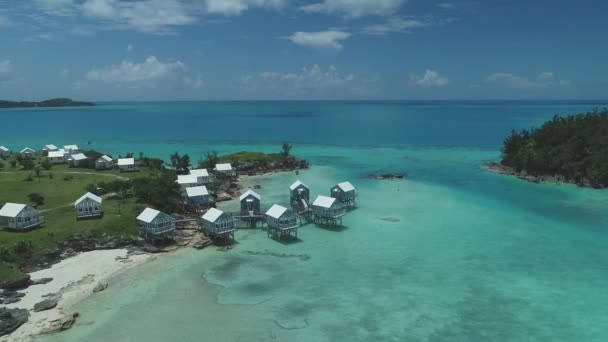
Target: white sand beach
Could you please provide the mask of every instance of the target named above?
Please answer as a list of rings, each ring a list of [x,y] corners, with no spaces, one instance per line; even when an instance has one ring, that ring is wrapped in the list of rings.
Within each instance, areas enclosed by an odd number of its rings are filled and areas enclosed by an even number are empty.
[[[73,314],[70,307],[87,297],[93,294],[93,289],[100,283],[104,284],[111,283],[111,278],[155,257],[147,254],[127,255],[127,249],[117,249],[113,250],[101,250],[88,252],[63,260],[49,268],[31,273],[31,279],[35,280],[43,278],[54,278],[48,284],[33,285],[22,291],[26,295],[17,303],[7,305],[8,308],[20,308],[30,310],[30,317],[28,321],[10,335],[0,337],[0,342],[19,341],[32,341],[34,336],[44,332],[64,318]],[[49,294],[54,294],[60,296],[57,306],[49,310],[38,312],[32,310],[35,304],[47,299]]]

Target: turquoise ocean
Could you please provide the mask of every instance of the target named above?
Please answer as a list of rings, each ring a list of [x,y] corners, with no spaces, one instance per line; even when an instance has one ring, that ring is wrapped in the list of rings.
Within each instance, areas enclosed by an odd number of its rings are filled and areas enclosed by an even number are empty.
[[[184,250],[160,258],[119,277],[105,291],[81,302],[74,309],[82,314],[76,326],[65,333],[44,337],[43,341],[521,341],[608,341],[608,191],[583,189],[570,185],[534,184],[486,172],[480,165],[500,158],[501,141],[513,129],[531,128],[558,114],[573,114],[605,106],[604,102],[183,102],[179,103],[103,103],[93,108],[0,110],[0,144],[17,150],[27,146],[37,149],[46,144],[77,144],[117,155],[133,152],[167,159],[171,152],[189,153],[194,161],[210,149],[225,153],[247,150],[278,151],[283,140],[294,144],[293,154],[311,160],[312,168],[299,174],[267,175],[250,181],[259,186],[264,206],[288,203],[288,186],[298,178],[311,187],[312,195],[327,194],[331,186],[346,179],[359,188],[358,208],[348,214],[341,229],[323,229],[310,224],[300,230],[298,243],[282,243],[269,239],[263,230],[238,230],[233,250]],[[402,181],[377,181],[366,176],[381,172],[407,172],[408,178]],[[234,208],[237,203],[224,203],[223,208]]]

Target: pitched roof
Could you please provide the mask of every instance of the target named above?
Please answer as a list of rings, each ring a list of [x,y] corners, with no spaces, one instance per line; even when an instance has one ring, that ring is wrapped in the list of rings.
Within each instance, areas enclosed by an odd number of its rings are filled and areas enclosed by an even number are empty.
[[[307,188],[309,188],[306,185],[299,180],[297,180],[297,181],[293,183],[290,187],[290,191],[291,189],[292,191],[299,187],[301,185]]]
[[[119,158],[118,160],[118,164],[119,166],[123,166],[134,165],[135,163],[135,162],[134,158]]]
[[[355,189],[355,187],[349,182],[342,182],[337,185],[341,190],[345,192],[354,191]]]
[[[319,195],[315,200],[312,205],[315,206],[317,206],[325,208],[331,208],[331,207],[334,203],[336,200],[335,198]]]
[[[149,208],[146,208],[145,210],[141,212],[137,218],[137,220],[142,221],[147,223],[151,223],[161,212],[157,210]]]
[[[5,152],[9,152],[11,150],[9,149],[8,148],[4,146],[0,146],[0,150],[1,150]]]
[[[198,182],[198,180],[196,176],[192,175],[178,175],[177,178],[177,183],[180,184],[194,184]]]
[[[282,206],[275,204],[266,212],[266,215],[276,219],[279,219],[288,209]]]
[[[214,223],[218,218],[224,214],[224,212],[215,208],[210,208],[202,217],[203,220]]]
[[[250,195],[251,195],[258,199],[259,201],[261,198],[261,196],[252,190],[250,189],[245,192],[245,193],[240,196],[240,201],[241,201]]]
[[[77,200],[76,201],[74,205],[77,205],[84,201],[86,198],[90,199],[99,204],[103,203],[102,202],[102,198],[96,195],[89,192],[88,192],[82,196]]]
[[[64,148],[66,150],[79,150],[79,147],[76,145],[65,145]]]
[[[190,170],[190,175],[193,175],[199,177],[208,177],[209,175],[207,169],[192,169],[194,170]]]
[[[102,155],[104,156],[101,156],[98,160],[102,159],[109,162],[113,161],[113,159],[107,155]]]
[[[64,156],[65,152],[62,148],[61,150],[51,151],[49,151],[48,156],[50,158],[56,158],[60,157],[63,158]]]
[[[188,197],[192,197],[203,196],[209,195],[208,191],[206,187],[207,186],[198,186],[196,187],[191,187],[186,189],[187,195]]]
[[[58,150],[58,147],[56,145],[50,144],[49,145],[45,145],[45,149],[53,151],[56,150]]]
[[[229,163],[225,163],[221,164],[216,164],[215,170],[218,171],[231,171],[233,170],[231,164]]]
[[[84,160],[88,158],[87,156],[82,153],[78,153],[70,156],[71,159],[76,160]]]
[[[0,209],[0,216],[7,217],[16,217],[26,206],[25,204],[7,203]]]
[[[34,153],[36,152],[32,149],[28,147],[25,147],[24,149],[19,152],[21,153],[30,152],[34,152]]]

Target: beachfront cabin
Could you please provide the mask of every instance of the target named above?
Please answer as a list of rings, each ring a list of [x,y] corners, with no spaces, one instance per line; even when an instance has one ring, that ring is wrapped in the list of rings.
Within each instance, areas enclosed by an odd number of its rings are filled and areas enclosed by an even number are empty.
[[[66,153],[70,155],[73,154],[80,153],[80,150],[78,146],[76,145],[65,145],[63,149],[64,149]]]
[[[107,155],[103,155],[103,156],[96,160],[95,163],[96,170],[111,170],[113,167],[113,159]]]
[[[120,172],[131,172],[138,171],[138,167],[136,163],[134,158],[119,158],[117,163]]]
[[[88,158],[87,156],[82,153],[77,153],[69,156],[68,155],[67,161],[69,166],[72,167],[76,167],[80,166],[85,163]]]
[[[335,198],[340,202],[350,208],[354,207],[356,203],[355,202],[357,195],[357,191],[355,187],[349,182],[342,182],[331,188],[330,195],[331,197]]]
[[[309,210],[310,193],[310,189],[303,183],[299,180],[295,182],[290,186],[290,202],[293,209],[298,213],[305,212]]]
[[[227,238],[234,239],[234,233],[236,230],[236,222],[234,217],[230,214],[215,208],[210,208],[201,218],[201,228],[205,234],[213,238]]]
[[[57,151],[59,149],[56,145],[50,144],[44,146],[41,151],[43,156],[48,156],[49,152],[53,151]]]
[[[314,222],[319,224],[335,226],[338,225],[342,225],[342,217],[346,215],[346,206],[339,202],[336,198],[324,196],[321,195],[316,198],[312,205],[314,217]]]
[[[76,210],[77,219],[97,218],[103,216],[102,203],[102,198],[94,194],[88,192],[75,201],[74,206]]]
[[[16,230],[26,230],[40,226],[44,222],[44,218],[40,212],[32,207],[24,204],[6,203],[0,210],[0,227],[2,228]]]
[[[208,169],[193,169],[192,171],[191,169],[189,174],[197,177],[197,184],[200,185],[205,185],[209,183],[209,174],[207,170]]]
[[[261,196],[252,190],[250,189],[240,196],[241,215],[256,215],[260,213],[261,209]]]
[[[49,151],[47,156],[47,160],[52,164],[61,164],[66,162],[66,155],[64,150],[62,149],[58,149],[60,150],[53,151]]]
[[[195,187],[198,186],[198,180],[196,176],[192,175],[179,175],[178,174],[176,183],[177,182],[181,189],[184,194],[186,193],[186,189],[191,187]]]
[[[0,158],[4,158],[5,159],[9,157],[11,153],[11,150],[4,146],[0,146]]]
[[[274,238],[282,238],[285,236],[290,236],[293,231],[295,234],[295,238],[297,238],[297,229],[299,228],[298,217],[293,211],[282,206],[275,204],[265,213],[268,230],[268,235]]]
[[[36,152],[32,149],[28,147],[27,147],[20,151],[20,155],[21,155],[23,159],[33,159],[35,156]]]
[[[171,237],[175,231],[176,227],[176,221],[172,216],[151,208],[146,208],[137,218],[137,223],[141,230],[141,233],[144,238],[148,240],[154,240],[163,239],[166,237]]]
[[[205,186],[197,186],[191,187],[186,188],[186,195],[188,204],[194,207],[199,208],[207,208],[210,202],[210,198],[208,190]]]
[[[216,167],[213,169],[218,173],[223,174],[229,176],[235,176],[236,174],[235,170],[233,169],[231,164],[229,163],[223,163],[221,164],[216,164]]]

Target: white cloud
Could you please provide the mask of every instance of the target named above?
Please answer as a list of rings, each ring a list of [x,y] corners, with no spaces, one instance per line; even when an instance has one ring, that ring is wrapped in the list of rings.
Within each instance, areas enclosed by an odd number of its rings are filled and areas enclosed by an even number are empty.
[[[132,52],[134,49],[133,45],[129,44],[126,49],[127,52]]]
[[[183,87],[192,88],[199,88],[203,86],[204,82],[201,77],[194,77],[187,75],[185,66],[181,61],[169,62],[163,62],[159,60],[154,56],[150,56],[144,62],[140,63],[129,61],[124,61],[117,65],[112,65],[99,69],[92,69],[86,73],[85,78],[88,81],[93,81],[104,82],[132,88],[155,88],[159,86]]]
[[[171,27],[191,24],[195,22],[196,18],[190,14],[187,8],[178,0],[145,0],[131,1],[109,0],[86,0],[82,5],[82,11],[84,15],[90,18],[103,20],[114,23],[120,28],[130,28],[140,32],[151,33],[169,33]]]
[[[556,80],[552,72],[542,72],[534,79],[530,79],[526,77],[516,75],[509,73],[495,73],[487,77],[486,81],[494,84],[505,85],[512,88],[532,90],[560,86],[567,86],[571,84],[571,82],[567,80]]]
[[[226,15],[238,15],[247,10],[253,7],[256,7],[270,9],[278,9],[284,7],[288,0],[206,0],[206,10],[210,13]]]
[[[12,25],[12,23],[10,19],[6,16],[4,16],[0,15],[0,27],[4,27]]]
[[[77,9],[77,6],[74,0],[34,0],[34,2],[40,9],[48,14],[52,15],[61,16],[71,16],[75,14]]]
[[[369,34],[375,34],[382,35],[388,33],[394,32],[401,33],[407,33],[414,29],[426,27],[432,24],[415,19],[407,18],[392,17],[387,19],[385,23],[372,25],[365,27],[363,31]]]
[[[449,82],[448,78],[441,77],[437,71],[427,69],[422,76],[414,75],[410,75],[411,84],[414,85],[426,88],[439,87],[446,86]]]
[[[340,50],[344,47],[339,41],[345,40],[351,37],[350,33],[338,30],[326,30],[328,31],[312,32],[297,32],[285,38],[298,45],[315,48],[324,49],[331,49]]]
[[[451,9],[455,7],[456,6],[452,3],[448,2],[441,2],[443,3],[438,3],[437,6],[443,9]]]
[[[59,72],[59,76],[62,78],[67,78],[70,74],[70,73],[69,69],[63,68],[65,69],[60,70]]]
[[[59,39],[59,38],[52,33],[51,33],[45,32],[47,33],[38,33],[31,36],[25,38],[24,41],[27,42],[33,43],[38,42],[44,42],[55,41]]]
[[[0,60],[0,83],[3,83],[12,79],[11,70],[11,61],[9,60]]]
[[[356,18],[366,16],[384,16],[393,14],[407,1],[403,0],[324,0],[321,2],[312,4],[301,7],[301,9],[307,12],[331,14],[337,14],[352,18]]]

